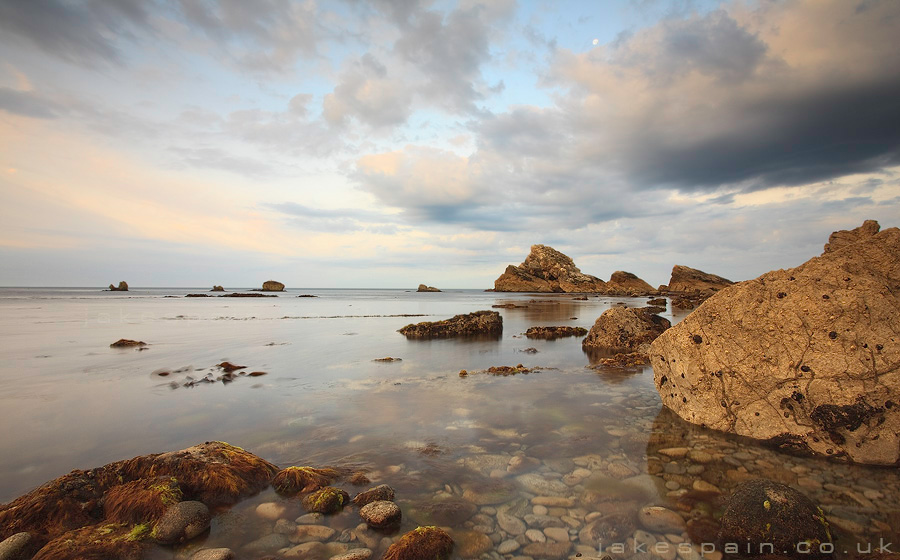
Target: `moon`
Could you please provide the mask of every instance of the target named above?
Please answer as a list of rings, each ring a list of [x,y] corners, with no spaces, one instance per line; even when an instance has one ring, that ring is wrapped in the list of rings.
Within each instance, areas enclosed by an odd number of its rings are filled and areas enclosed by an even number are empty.
[[[599,43],[599,39],[595,38],[592,42],[593,45],[598,45]]]

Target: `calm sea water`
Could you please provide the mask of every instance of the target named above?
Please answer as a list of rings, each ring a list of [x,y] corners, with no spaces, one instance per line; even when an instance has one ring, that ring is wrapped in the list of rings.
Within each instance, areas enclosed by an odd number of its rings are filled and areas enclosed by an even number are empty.
[[[407,519],[403,529],[416,525],[415,512],[434,500],[469,495],[499,476],[510,456],[521,453],[543,462],[537,474],[565,486],[578,505],[570,514],[584,526],[593,502],[625,482],[651,489],[645,500],[674,509],[698,479],[725,491],[747,477],[766,476],[801,488],[843,526],[844,542],[862,542],[893,533],[900,518],[900,487],[895,469],[872,469],[788,456],[752,443],[687,426],[662,409],[649,368],[626,371],[588,368],[591,359],[581,351],[580,338],[529,340],[522,335],[530,325],[590,326],[611,305],[643,306],[644,299],[489,293],[463,290],[427,293],[399,290],[290,290],[272,298],[184,298],[187,293],[205,293],[205,289],[134,289],[122,294],[89,288],[45,289],[1,288],[0,301],[0,406],[4,428],[0,433],[0,501],[6,501],[75,468],[89,468],[133,456],[178,449],[209,440],[229,441],[280,465],[355,465],[369,471],[374,483],[388,483],[396,489]],[[524,307],[500,310],[505,326],[500,340],[410,341],[395,331],[408,323],[439,319],[511,302]],[[260,502],[279,498],[269,491],[234,508],[230,515],[245,515],[241,524],[225,515],[215,523],[206,545],[239,547],[272,530],[250,513]],[[266,375],[185,387],[187,381],[221,373],[213,366],[226,360]],[[519,363],[544,370],[504,378],[475,374],[462,379],[457,372]],[[657,450],[682,446],[706,450],[709,461],[671,461]],[[510,476],[505,479],[517,494],[504,507],[533,499],[535,489]],[[147,350],[109,348],[120,337],[145,341]],[[328,521],[338,530],[359,522],[345,515]],[[403,360],[390,363],[372,361],[387,356]],[[578,524],[570,531],[576,545]],[[675,324],[681,317],[663,313]]]

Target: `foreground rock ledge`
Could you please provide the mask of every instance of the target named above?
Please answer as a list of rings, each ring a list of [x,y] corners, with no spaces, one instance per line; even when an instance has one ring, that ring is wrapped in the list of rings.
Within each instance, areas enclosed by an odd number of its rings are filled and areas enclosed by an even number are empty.
[[[409,338],[416,339],[446,338],[461,336],[484,336],[499,337],[502,333],[502,318],[498,312],[484,310],[462,315],[457,315],[449,319],[433,322],[423,322],[415,324],[410,324],[397,331]]]
[[[0,541],[21,532],[30,533],[29,552],[37,552],[36,558],[137,558],[153,539],[152,531],[164,512],[185,500],[192,500],[210,507],[232,504],[265,488],[279,470],[274,465],[242,449],[223,442],[208,442],[179,451],[141,456],[86,471],[77,470],[47,483],[7,504],[0,505]]]
[[[664,404],[685,420],[719,430],[768,441],[779,446],[867,464],[900,465],[900,253],[900,230],[894,227],[873,235],[870,224],[861,235],[838,235],[849,242],[835,248],[834,236],[827,252],[793,269],[773,271],[760,277],[725,288],[652,343],[651,358],[656,384]]]

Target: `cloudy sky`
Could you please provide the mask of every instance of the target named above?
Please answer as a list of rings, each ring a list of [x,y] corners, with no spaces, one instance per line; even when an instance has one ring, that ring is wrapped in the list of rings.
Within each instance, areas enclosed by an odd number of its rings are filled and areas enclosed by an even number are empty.
[[[655,285],[666,282],[673,264],[683,264],[739,280],[799,264],[820,252],[831,230],[852,228],[872,217],[888,228],[900,224],[900,2],[884,0],[546,2],[542,1],[286,0],[0,0],[0,285],[104,285],[124,279],[135,286],[255,286],[272,277],[292,287],[489,287],[507,265],[522,262],[531,244],[546,243],[572,256],[583,271],[606,279],[615,270],[630,270]]]

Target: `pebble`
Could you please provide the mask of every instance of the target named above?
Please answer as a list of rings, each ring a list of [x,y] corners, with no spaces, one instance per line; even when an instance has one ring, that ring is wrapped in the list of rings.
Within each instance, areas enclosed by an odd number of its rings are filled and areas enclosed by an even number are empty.
[[[513,539],[509,539],[500,543],[496,550],[500,554],[508,554],[513,552],[517,550],[521,547],[520,543]]]
[[[286,519],[279,519],[275,524],[273,532],[288,535],[290,535],[294,533],[297,527],[296,523],[293,523]]]
[[[507,533],[514,536],[524,534],[526,530],[526,526],[524,522],[518,518],[504,511],[497,512],[497,522],[501,529],[502,529]]]
[[[683,518],[677,513],[669,509],[658,506],[648,506],[640,509],[638,516],[641,525],[647,530],[659,533],[681,532],[686,528],[686,524]]]
[[[531,500],[531,503],[535,505],[541,505],[551,507],[574,507],[576,501],[572,498],[544,496],[537,496]]]
[[[213,549],[205,549],[198,551],[191,556],[190,560],[233,560],[235,556],[234,552],[228,548],[215,548]]]
[[[369,503],[361,508],[359,512],[360,517],[372,528],[382,529],[394,526],[400,523],[402,516],[401,510],[394,502],[381,500]]]
[[[532,542],[536,542],[541,543],[546,542],[546,537],[542,531],[535,529],[528,529],[525,533],[526,538],[527,538]]]
[[[320,513],[309,513],[299,517],[295,519],[295,524],[303,525],[320,524],[323,519],[324,519],[324,515]]]
[[[569,542],[569,535],[568,531],[564,528],[550,527],[543,530],[543,533],[549,538],[555,541],[560,542]]]
[[[255,511],[258,516],[267,520],[274,521],[282,517],[287,510],[286,506],[273,502],[267,502],[258,505]]]
[[[702,492],[721,493],[721,490],[716,486],[704,480],[700,479],[695,479],[692,486],[694,490]]]
[[[366,548],[357,548],[341,554],[336,555],[331,557],[330,560],[368,560],[373,554],[373,550]]]
[[[0,543],[0,559],[5,560],[18,560],[23,554],[31,539],[31,535],[26,532],[22,532],[11,535]]]
[[[328,540],[337,532],[333,529],[322,525],[298,525],[294,533],[289,538],[290,542],[295,544],[316,541],[320,542]]]
[[[536,515],[547,515],[548,511],[548,507],[541,505],[534,505],[532,509],[532,512]]]

